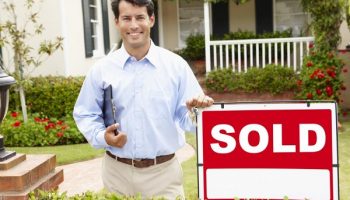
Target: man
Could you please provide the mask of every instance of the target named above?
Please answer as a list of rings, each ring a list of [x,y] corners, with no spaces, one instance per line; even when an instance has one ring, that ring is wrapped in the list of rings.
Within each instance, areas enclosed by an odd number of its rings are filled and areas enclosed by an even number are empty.
[[[178,196],[184,198],[181,165],[173,154],[186,143],[181,130],[195,131],[195,126],[190,117],[192,107],[207,107],[213,104],[213,99],[205,95],[188,65],[181,57],[167,50],[154,45],[150,38],[150,30],[155,21],[154,6],[151,0],[115,0],[111,3],[115,18],[115,23],[123,41],[122,47],[99,61],[94,65],[87,75],[74,108],[74,117],[78,127],[88,141],[93,147],[107,149],[102,166],[102,177],[104,185],[108,190],[122,195],[133,196],[140,194],[143,198],[158,197],[164,197],[168,199],[174,199]],[[112,85],[114,101],[117,110],[116,115],[117,124],[105,128],[102,113],[103,91],[108,85]],[[118,128],[118,135],[113,133]]]

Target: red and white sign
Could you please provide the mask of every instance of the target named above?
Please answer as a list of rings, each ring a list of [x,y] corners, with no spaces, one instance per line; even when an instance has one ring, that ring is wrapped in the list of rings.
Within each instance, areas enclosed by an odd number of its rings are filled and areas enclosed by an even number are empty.
[[[199,199],[232,199],[236,198],[245,199],[285,199],[309,199],[326,200],[339,198],[338,183],[337,129],[336,104],[332,102],[318,103],[314,102],[308,103],[254,103],[216,104],[209,108],[200,111],[197,118],[198,126],[197,130],[198,138],[198,165]]]

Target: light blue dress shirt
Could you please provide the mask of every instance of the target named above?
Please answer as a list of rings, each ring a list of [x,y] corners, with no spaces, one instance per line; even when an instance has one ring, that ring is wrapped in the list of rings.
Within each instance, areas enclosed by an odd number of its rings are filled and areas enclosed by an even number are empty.
[[[156,46],[152,43],[147,55],[142,59],[138,61],[133,57],[129,55],[123,46],[119,49],[103,58],[96,63],[87,74],[74,108],[73,116],[79,129],[84,135],[88,142],[95,148],[103,148],[120,157],[140,159],[143,158],[154,158],[160,155],[165,155],[173,153],[184,145],[185,141],[183,131],[195,132],[195,126],[190,119],[188,111],[186,107],[186,101],[203,93],[202,89],[186,61],[179,56],[163,48]],[[127,143],[121,148],[112,147],[108,145],[104,139],[105,127],[102,117],[103,91],[110,83],[113,88],[113,98],[117,109],[116,114],[117,121],[120,125],[119,130],[126,133],[127,137]]]

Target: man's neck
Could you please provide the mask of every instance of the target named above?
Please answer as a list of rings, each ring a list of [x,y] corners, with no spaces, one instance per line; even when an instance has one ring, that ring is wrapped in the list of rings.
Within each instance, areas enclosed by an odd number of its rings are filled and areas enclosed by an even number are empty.
[[[151,43],[150,41],[148,45],[146,45],[136,48],[134,48],[130,46],[125,46],[126,51],[132,56],[136,58],[138,60],[140,60],[145,57],[149,50],[151,45]]]

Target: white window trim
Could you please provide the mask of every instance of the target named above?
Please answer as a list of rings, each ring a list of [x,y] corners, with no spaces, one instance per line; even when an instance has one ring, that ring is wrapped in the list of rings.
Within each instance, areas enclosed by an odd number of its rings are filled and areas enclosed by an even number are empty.
[[[102,19],[102,8],[101,1],[99,0],[95,0],[93,1],[97,4],[93,5],[89,5],[90,7],[94,7],[96,11],[96,15],[97,19],[93,20],[94,19],[90,19],[90,21],[94,27],[94,28],[96,31],[96,35],[93,35],[92,33],[92,37],[97,39],[97,41],[93,40],[95,41],[95,43],[93,51],[93,56],[91,57],[96,58],[101,57],[105,55],[104,48],[103,28]]]

